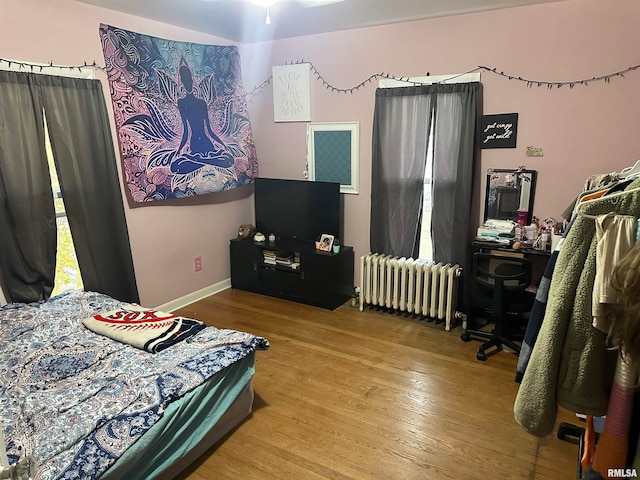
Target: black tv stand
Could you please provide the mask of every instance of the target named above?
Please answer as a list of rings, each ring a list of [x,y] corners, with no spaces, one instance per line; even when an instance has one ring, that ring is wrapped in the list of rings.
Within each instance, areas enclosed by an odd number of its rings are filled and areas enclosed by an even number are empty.
[[[230,242],[231,274],[231,285],[235,288],[285,299],[333,310],[351,298],[353,290],[354,256],[353,247],[342,245],[338,254],[316,250],[314,242],[286,239],[275,242],[255,242],[251,239],[234,238]]]

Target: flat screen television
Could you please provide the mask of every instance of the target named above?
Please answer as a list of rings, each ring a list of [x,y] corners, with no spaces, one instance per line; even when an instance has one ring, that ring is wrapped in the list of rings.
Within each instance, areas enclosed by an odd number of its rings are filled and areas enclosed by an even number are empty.
[[[341,235],[342,216],[340,187],[340,183],[266,178],[255,178],[254,192],[256,225],[257,230],[267,236],[273,232],[279,239],[295,239],[303,241],[313,241],[317,239],[323,234],[330,234],[342,240]]]

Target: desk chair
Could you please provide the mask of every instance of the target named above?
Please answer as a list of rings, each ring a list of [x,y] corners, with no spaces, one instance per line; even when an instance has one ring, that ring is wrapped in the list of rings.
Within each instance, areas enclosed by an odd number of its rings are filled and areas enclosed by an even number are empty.
[[[494,328],[490,331],[468,329],[461,335],[461,339],[466,342],[470,341],[474,336],[486,340],[479,348],[477,354],[477,359],[484,361],[487,357],[485,351],[493,347],[499,350],[506,346],[519,356],[520,346],[513,340],[522,339],[522,334],[510,335],[510,331],[522,329],[523,314],[531,311],[535,295],[524,290],[531,284],[532,268],[531,260],[521,257],[504,256],[490,253],[474,253],[472,262],[470,314],[474,325],[476,314],[494,324]]]

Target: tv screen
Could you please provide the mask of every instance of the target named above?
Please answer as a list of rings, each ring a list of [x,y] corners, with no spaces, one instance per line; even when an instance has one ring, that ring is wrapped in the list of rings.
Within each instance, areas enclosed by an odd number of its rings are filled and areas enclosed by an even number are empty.
[[[254,189],[256,224],[257,231],[261,232],[267,236],[273,232],[280,239],[293,239],[313,241],[319,238],[322,233],[333,235],[341,239],[341,206],[340,183],[264,178],[256,178]]]

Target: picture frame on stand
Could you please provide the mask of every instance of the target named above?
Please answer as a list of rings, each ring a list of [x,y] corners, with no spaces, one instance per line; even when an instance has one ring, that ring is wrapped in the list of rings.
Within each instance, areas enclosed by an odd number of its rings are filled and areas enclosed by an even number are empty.
[[[322,251],[331,252],[332,250],[333,245],[334,237],[333,235],[326,234],[322,234],[320,238],[320,241],[316,242],[316,249]]]

